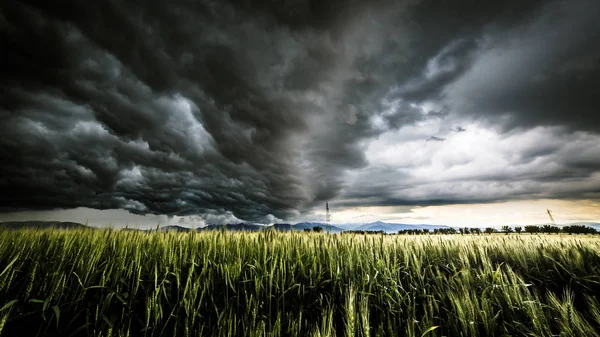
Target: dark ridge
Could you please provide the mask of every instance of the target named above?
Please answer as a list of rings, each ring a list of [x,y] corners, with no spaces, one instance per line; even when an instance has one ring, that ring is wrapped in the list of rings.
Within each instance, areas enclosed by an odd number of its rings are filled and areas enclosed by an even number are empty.
[[[79,223],[71,222],[49,221],[16,221],[14,222],[0,222],[0,228],[13,229],[92,229],[92,227]]]

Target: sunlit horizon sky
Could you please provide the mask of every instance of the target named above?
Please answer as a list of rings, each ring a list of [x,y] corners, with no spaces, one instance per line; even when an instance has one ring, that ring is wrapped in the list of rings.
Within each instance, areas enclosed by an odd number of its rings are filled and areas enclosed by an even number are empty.
[[[325,220],[324,203],[330,202],[333,224],[374,222],[425,223],[458,226],[487,226],[548,223],[547,208],[552,211],[557,223],[600,222],[600,22],[600,1],[578,0],[491,1],[379,0],[288,0],[265,2],[214,0],[154,2],[134,0],[106,5],[100,1],[69,1],[59,8],[50,3],[18,0],[0,3],[0,220],[62,220],[114,226],[172,224],[190,225],[247,222],[267,224]]]
[[[363,224],[379,221],[390,223],[446,225],[456,227],[496,227],[506,225],[518,226],[554,223],[558,225],[574,223],[600,223],[600,202],[591,200],[564,201],[556,200],[527,201],[481,204],[432,206],[422,207],[392,207],[394,206],[357,208],[341,210],[331,209],[331,225]],[[195,228],[213,224],[234,224],[246,222],[230,214],[228,219],[216,219],[208,220],[197,216],[134,215],[124,210],[97,210],[86,208],[30,212],[32,211],[5,213],[0,217],[0,221],[69,221],[87,224],[94,227],[137,228],[151,228],[171,225]],[[325,211],[321,213],[317,212],[308,217],[262,224],[269,225],[276,223],[295,223],[307,221],[325,223]],[[554,220],[552,222],[547,213],[547,209],[551,210]]]

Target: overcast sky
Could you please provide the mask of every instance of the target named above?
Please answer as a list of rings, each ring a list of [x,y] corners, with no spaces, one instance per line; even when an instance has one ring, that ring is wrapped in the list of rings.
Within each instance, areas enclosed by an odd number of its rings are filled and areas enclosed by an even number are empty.
[[[193,224],[245,221],[263,223],[323,220],[324,204],[328,199],[336,222],[364,222],[374,220],[472,225],[546,222],[546,208],[552,208],[558,221],[599,221],[600,185],[600,2],[595,0],[543,1],[314,0],[244,1],[239,0],[17,1],[1,2],[0,8],[0,220],[67,219],[96,223]]]

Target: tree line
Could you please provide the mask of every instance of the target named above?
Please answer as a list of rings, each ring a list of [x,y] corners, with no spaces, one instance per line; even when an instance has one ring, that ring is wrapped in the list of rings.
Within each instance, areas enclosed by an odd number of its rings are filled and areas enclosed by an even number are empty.
[[[571,234],[600,234],[600,232],[594,228],[582,225],[570,225],[562,227],[547,225],[538,226],[534,225],[528,225],[524,226],[517,226],[513,227],[509,226],[503,226],[499,229],[488,227],[483,229],[466,227],[462,228],[437,228],[432,231],[425,229],[407,229],[398,231],[396,234],[401,235],[415,235],[438,234],[448,234],[473,235],[500,233],[506,233],[504,234],[514,233],[519,234],[523,233],[536,234],[556,234],[560,233]],[[383,231],[355,230],[344,231],[343,234],[387,234]]]
[[[535,233],[544,234],[556,234],[560,233],[571,234],[600,234],[599,231],[592,227],[581,225],[570,225],[562,227],[551,225],[544,225],[540,226],[532,225],[527,225],[523,227],[519,226],[512,227],[510,226],[503,226],[499,229],[488,227],[484,229],[476,228],[442,228],[434,229],[432,233],[435,234],[479,234],[506,233],[504,234],[514,233],[518,234],[522,233],[537,234]]]

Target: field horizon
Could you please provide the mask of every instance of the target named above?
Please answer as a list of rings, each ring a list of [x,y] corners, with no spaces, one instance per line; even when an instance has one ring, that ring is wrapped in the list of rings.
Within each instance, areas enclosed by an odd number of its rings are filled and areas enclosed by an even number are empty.
[[[325,231],[335,233],[357,231],[364,231],[375,232],[382,231],[388,234],[404,233],[411,230],[427,230],[431,233],[435,230],[455,228],[458,234],[459,229],[493,229],[501,233],[506,226],[512,230],[529,226],[536,226],[541,228],[545,226],[553,226],[561,229],[574,226],[591,228],[600,232],[600,222],[584,221],[557,223],[544,223],[524,225],[519,224],[488,226],[456,226],[424,223],[420,224],[411,224],[392,222],[377,221],[366,223],[329,223],[317,221],[292,223],[284,223],[262,224],[247,222],[202,225],[196,226],[192,224],[158,224],[154,226],[142,228],[135,224],[128,224],[124,226],[114,226],[109,223],[104,226],[90,225],[84,222],[64,221],[42,221],[38,220],[28,221],[20,221],[0,221],[0,228],[9,228],[13,229],[26,228],[37,228],[41,229],[51,228],[80,229],[84,228],[101,229],[111,228],[116,229],[173,231],[187,231],[194,230],[198,231],[211,230],[254,231],[269,229],[284,231],[294,230],[299,231],[320,227]]]

